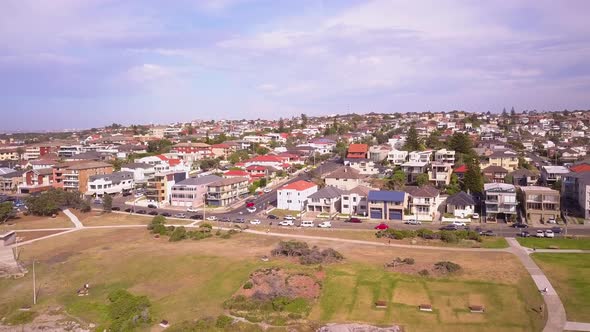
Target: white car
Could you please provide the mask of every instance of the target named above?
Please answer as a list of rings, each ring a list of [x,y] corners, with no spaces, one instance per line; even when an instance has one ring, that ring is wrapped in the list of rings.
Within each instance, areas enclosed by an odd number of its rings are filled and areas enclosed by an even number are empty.
[[[313,227],[315,226],[313,221],[307,220],[305,220],[301,222],[300,227]]]
[[[290,221],[297,219],[296,218],[290,215],[287,215],[282,219]]]
[[[319,228],[331,228],[332,226],[330,221],[324,221],[319,224],[318,225]]]
[[[554,232],[551,230],[546,230],[545,233],[545,237],[548,238],[554,238],[555,236]]]
[[[283,220],[279,222],[279,225],[282,226],[293,226],[295,225],[293,221],[291,220]]]
[[[273,189],[266,187],[268,188],[264,188],[263,192],[266,193],[270,193],[272,190]]]
[[[206,218],[206,219],[210,221],[214,221],[218,219],[216,216],[213,215]]]
[[[473,213],[471,217],[473,218],[471,219],[479,219],[479,214],[477,213]]]
[[[547,222],[549,224],[554,224],[558,223],[556,221],[556,219],[552,218],[550,219],[548,219]]]
[[[188,209],[187,207],[187,212],[192,213],[199,212],[199,209],[198,209],[194,207],[189,207]]]
[[[253,219],[255,220],[251,220],[249,223],[253,225],[260,225],[261,223],[261,221],[257,219]]]
[[[247,207],[247,211],[250,213],[252,213],[256,212],[257,208],[256,210],[256,207],[249,207],[248,209]]]
[[[408,220],[403,223],[410,225],[420,225],[421,223],[422,222],[415,219],[410,219]]]
[[[541,238],[545,237],[545,232],[544,234],[543,230],[537,230],[536,235],[536,237]]]
[[[186,214],[182,213],[178,213],[173,216],[176,218],[186,218]]]
[[[142,193],[137,193],[133,196],[136,198],[139,198],[144,196],[144,194]]]
[[[466,226],[466,223],[464,222],[454,221],[453,220],[452,225],[459,226]]]

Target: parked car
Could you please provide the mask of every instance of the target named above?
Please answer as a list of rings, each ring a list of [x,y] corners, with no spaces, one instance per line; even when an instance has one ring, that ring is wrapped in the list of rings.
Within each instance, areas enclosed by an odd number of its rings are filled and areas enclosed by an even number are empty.
[[[451,225],[446,225],[442,227],[439,228],[439,230],[455,231],[458,230],[458,226],[453,224],[449,224]]]
[[[167,212],[163,212],[159,214],[162,216],[167,217],[171,217],[171,214]]]
[[[347,222],[352,223],[362,223],[362,221],[358,218],[352,217],[348,219]]]
[[[529,227],[527,224],[521,223],[514,223],[512,226],[512,227],[517,228],[523,228],[525,229]]]
[[[148,213],[148,214],[153,216],[157,216],[158,214],[158,212],[154,210],[153,210]]]
[[[331,228],[332,226],[330,221],[324,221],[318,224],[319,229],[320,228]]]
[[[279,222],[279,225],[282,226],[293,226],[295,225],[293,221],[291,220],[283,220]]]
[[[313,221],[309,220],[303,220],[302,222],[301,220],[300,227],[313,227],[315,226]]]
[[[220,221],[223,222],[229,222],[232,220],[228,217],[222,217]]]
[[[199,214],[194,214],[196,215],[192,215],[188,218],[195,220],[202,220],[203,218],[203,216]]]
[[[527,231],[522,231],[522,232],[518,234],[521,237],[529,237],[532,235]]]
[[[466,226],[466,224],[467,223],[458,221],[454,221],[450,224],[458,226]]]
[[[133,211],[133,209],[131,208],[126,208],[124,211],[129,213]]]
[[[117,206],[113,207],[110,209],[113,211],[119,211],[122,209],[119,207],[115,207]]]
[[[215,216],[213,215],[206,218],[206,219],[210,221],[215,221],[219,219]]]
[[[545,234],[543,230],[537,230],[536,235],[536,237],[541,238],[545,237]]]
[[[255,220],[251,220],[250,223],[250,224],[255,225],[260,225],[261,223],[261,221],[257,219],[253,219]]]
[[[555,226],[553,227],[551,227],[551,229],[553,232],[553,233],[557,234],[561,234],[563,230],[561,227]]]
[[[157,209],[157,205],[153,204],[148,204],[147,207],[153,209]]]
[[[287,220],[295,220],[296,218],[291,215],[287,215],[282,219]]]
[[[410,225],[420,225],[422,224],[421,221],[419,221],[415,219],[410,219],[406,221],[403,223]]]
[[[380,224],[374,227],[375,229],[380,230],[384,230],[389,229],[389,226],[388,225],[384,223],[380,223]]]
[[[138,214],[146,214],[147,213],[146,210],[139,210],[135,212]]]
[[[473,219],[479,219],[479,217],[480,217],[478,213],[473,213],[471,217]]]
[[[132,195],[132,193],[130,192],[124,192],[123,191],[122,196],[125,197]]]
[[[142,193],[136,193],[134,197],[137,198],[143,197],[145,195]]]
[[[198,209],[194,207],[189,207],[188,209],[187,207],[187,212],[191,213],[198,212],[199,212],[199,209]]]
[[[271,188],[267,187],[263,189],[263,192],[265,193],[269,193],[273,190]]]
[[[237,218],[236,218],[234,222],[237,223],[245,223],[245,219],[240,217],[239,217]]]
[[[545,237],[550,238],[554,238],[555,236],[554,232],[551,230],[546,230],[545,233]]]
[[[256,212],[257,208],[256,210],[256,207],[249,207],[248,209],[247,207],[247,211],[250,213],[252,213]]]
[[[246,207],[249,208],[256,206],[254,205],[256,204],[252,201],[247,201],[246,203]]]
[[[102,204],[103,201],[100,199],[96,199],[92,202],[95,204]],[[13,205],[18,207],[20,203],[14,202]]]
[[[274,220],[279,219],[276,215],[271,215],[273,214],[267,216],[269,217],[266,218]]]
[[[176,218],[186,218],[186,214],[182,213],[178,213],[173,216]]]
[[[557,224],[556,220],[555,218],[551,218],[547,220],[547,223],[550,224]]]
[[[496,234],[491,230],[485,230],[487,231],[483,231],[479,233],[482,236],[496,236]]]

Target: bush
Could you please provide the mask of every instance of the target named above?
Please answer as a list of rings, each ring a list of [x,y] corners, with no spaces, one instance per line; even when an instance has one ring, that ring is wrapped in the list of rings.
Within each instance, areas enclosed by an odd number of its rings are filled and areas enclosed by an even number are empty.
[[[424,228],[416,230],[416,234],[417,236],[422,238],[425,239],[433,239],[434,237],[435,232],[429,229],[425,229]]]
[[[125,290],[120,289],[111,292],[108,296],[110,303],[108,306],[108,313],[111,323],[109,330],[112,331],[128,331],[133,330],[137,327],[144,324],[149,324],[151,320],[149,309],[151,305],[146,296],[135,296]]]
[[[429,276],[430,274],[428,270],[424,269],[422,270],[421,270],[417,273],[421,276]]]
[[[217,319],[215,325],[218,329],[219,328],[223,329],[229,327],[232,323],[233,325],[233,318],[230,317],[225,315],[219,315]]]
[[[452,231],[441,231],[440,233],[440,237],[442,241],[449,243],[458,243],[459,240],[456,234]]]
[[[415,262],[416,261],[412,258],[405,258],[401,261],[409,265],[413,265]]]
[[[175,242],[180,241],[187,238],[187,234],[186,230],[184,226],[180,226],[180,227],[175,228],[171,235],[169,239],[170,242]]]
[[[213,226],[209,223],[203,223],[199,225],[199,228],[202,229],[208,229],[210,231],[212,230]]]
[[[249,281],[245,283],[243,287],[243,289],[252,289],[253,287],[253,283],[250,281]]]
[[[458,264],[448,261],[441,261],[436,263],[435,264],[435,269],[436,269],[445,273],[453,273],[458,271],[461,270],[461,266]]]

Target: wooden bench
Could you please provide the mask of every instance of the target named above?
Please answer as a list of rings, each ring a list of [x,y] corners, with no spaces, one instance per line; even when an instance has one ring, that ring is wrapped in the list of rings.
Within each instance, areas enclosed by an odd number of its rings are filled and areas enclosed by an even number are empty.
[[[481,305],[470,305],[469,308],[471,313],[484,313],[485,311],[485,307]]]
[[[383,309],[387,308],[387,302],[382,300],[379,300],[375,302],[375,307],[379,309]]]
[[[422,311],[431,312],[433,311],[432,306],[431,304],[420,304],[419,306],[419,310]]]

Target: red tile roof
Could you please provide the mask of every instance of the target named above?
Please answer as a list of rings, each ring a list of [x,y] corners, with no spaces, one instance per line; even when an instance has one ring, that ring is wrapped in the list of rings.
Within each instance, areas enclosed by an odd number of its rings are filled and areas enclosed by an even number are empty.
[[[467,171],[467,167],[466,165],[462,165],[458,167],[453,171],[456,173],[466,173]]]
[[[241,170],[230,170],[226,172],[223,174],[226,176],[236,177],[237,176],[243,177],[241,176],[249,176],[249,173],[245,171]]]
[[[350,153],[367,153],[368,151],[368,145],[366,144],[350,144],[348,151]]]
[[[279,163],[282,162],[282,159],[276,156],[257,156],[247,161],[248,162],[275,162]]]
[[[311,182],[300,180],[286,185],[280,188],[280,190],[285,189],[289,189],[298,191],[302,191],[313,187],[317,185],[316,184]]]
[[[579,173],[584,172],[590,172],[590,165],[588,164],[581,164],[577,165],[570,167],[570,170],[573,172]]]
[[[228,149],[231,147],[227,144],[222,143],[220,144],[214,144],[210,147],[215,148],[219,148]]]
[[[181,162],[181,160],[179,159],[168,159],[168,164],[171,166],[175,166],[180,164]]]

